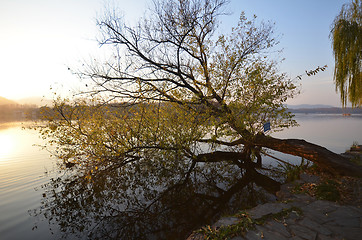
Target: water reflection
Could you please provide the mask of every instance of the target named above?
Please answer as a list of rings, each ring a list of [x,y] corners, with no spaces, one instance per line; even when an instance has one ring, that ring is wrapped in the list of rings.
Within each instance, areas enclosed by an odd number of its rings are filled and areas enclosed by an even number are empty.
[[[160,156],[154,155],[142,160],[136,164],[132,162],[125,167],[117,165],[117,160],[110,165],[104,166],[100,163],[99,169],[83,167],[82,169],[68,168],[61,170],[56,178],[43,187],[44,193],[41,207],[35,210],[33,214],[38,215],[44,215],[54,229],[60,228],[63,239],[183,239],[193,230],[202,225],[210,223],[222,215],[231,213],[241,208],[250,207],[264,201],[266,192],[274,192],[278,189],[279,184],[266,176],[259,174],[260,170],[251,169],[243,170],[232,164],[205,163],[193,164],[173,156]],[[360,117],[354,117],[348,118],[324,116],[303,116],[298,119],[301,124],[300,128],[294,128],[278,134],[288,138],[303,138],[327,147],[333,150],[335,145],[342,149],[352,141],[360,139]],[[291,160],[289,155],[286,159]]]
[[[0,121],[0,130],[3,130],[15,127],[21,125],[21,122],[8,122]]]
[[[17,128],[30,126],[30,123],[14,122],[0,122],[0,162],[4,160],[4,162],[9,160],[9,156],[14,156],[17,151],[18,151],[17,146],[20,145],[18,141],[19,141],[19,136],[17,136],[14,132],[14,128]],[[26,134],[22,134],[20,135],[24,135]]]
[[[307,141],[323,146],[336,153],[340,153],[344,152],[355,142],[362,143],[362,115],[356,114],[346,117],[341,114],[297,114],[296,119],[300,125],[299,127],[295,127],[273,134],[274,137],[281,138],[293,138],[304,139]]]
[[[243,207],[252,206],[265,201],[265,190],[256,186],[258,185],[270,192],[276,192],[279,188],[279,183],[259,173],[254,169],[242,170],[233,165],[221,164],[194,164],[183,160],[173,161],[160,161],[155,157],[136,164],[130,164],[126,167],[120,168],[115,164],[111,166],[80,172],[74,169],[66,169],[61,172],[61,176],[53,179],[49,184],[45,185],[42,204],[41,208],[34,211],[35,215],[44,215],[52,225],[59,225],[63,238],[96,239],[184,239],[191,231],[200,226],[210,222],[222,214],[230,213]]]
[[[33,144],[41,144],[44,142],[38,136],[37,132],[33,130],[23,130],[21,126],[26,126],[27,123],[15,122],[9,123],[0,123],[0,161],[0,240],[35,239],[54,239],[54,237],[49,231],[47,222],[38,222],[36,230],[32,231],[35,218],[29,216],[28,210],[39,207],[42,193],[34,191],[34,188],[39,188],[43,184],[49,182],[50,175],[45,174],[46,171],[53,168],[53,162],[49,158],[49,153],[45,151],[40,151],[39,147],[34,147]],[[41,220],[41,218],[36,219]]]
[[[11,154],[14,151],[15,147],[15,140],[12,134],[2,133],[4,134],[0,134],[0,161],[4,159],[3,156],[7,156]]]

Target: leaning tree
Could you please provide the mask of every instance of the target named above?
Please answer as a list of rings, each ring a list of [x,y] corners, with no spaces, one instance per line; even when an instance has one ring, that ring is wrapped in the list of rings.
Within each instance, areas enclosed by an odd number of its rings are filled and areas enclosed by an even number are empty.
[[[353,164],[345,158],[322,147],[299,139],[276,139],[268,133],[297,125],[285,107],[285,101],[299,93],[296,79],[291,79],[279,70],[276,46],[278,42],[273,36],[273,25],[248,19],[242,13],[238,25],[228,34],[218,34],[218,20],[228,0],[154,0],[155,6],[137,25],[130,26],[112,10],[97,22],[103,34],[102,45],[111,49],[112,56],[105,61],[98,59],[83,65],[76,73],[87,82],[88,88],[79,98],[71,100],[59,99],[54,102],[53,108],[43,108],[43,114],[48,121],[39,125],[44,138],[48,139],[49,148],[59,158],[63,171],[46,184],[41,207],[35,211],[34,215],[44,215],[50,223],[58,224],[62,232],[69,233],[79,232],[81,239],[86,231],[88,238],[100,239],[109,238],[145,239],[154,238],[171,239],[176,235],[166,236],[163,229],[175,228],[177,233],[182,226],[187,226],[182,234],[188,234],[197,225],[190,225],[190,219],[196,220],[197,224],[206,224],[234,200],[237,206],[250,195],[252,204],[256,204],[257,191],[252,190],[255,185],[273,193],[279,190],[280,183],[263,172],[267,169],[261,160],[266,148],[305,158],[332,172],[343,175],[362,176],[362,167]],[[265,123],[270,123],[271,130],[266,134],[263,128]],[[325,68],[319,68],[306,74],[313,74]]]
[[[87,171],[91,173],[100,168],[114,168],[136,163],[157,155],[163,155],[157,161],[161,164],[169,164],[173,161],[189,161],[190,170],[201,162],[228,162],[245,169],[261,166],[262,152],[265,148],[305,158],[330,171],[343,175],[362,176],[362,167],[354,165],[343,157],[330,151],[323,147],[298,139],[278,139],[264,133],[263,126],[268,121],[273,132],[297,125],[284,105],[286,100],[298,94],[297,82],[279,71],[275,48],[278,42],[273,36],[273,25],[269,23],[257,23],[256,18],[249,20],[242,13],[238,23],[229,34],[218,33],[219,18],[223,13],[226,0],[162,0],[154,2],[154,8],[135,25],[129,25],[114,11],[109,11],[98,22],[103,37],[100,44],[113,47],[113,55],[106,61],[93,60],[76,73],[82,78],[92,81],[92,88],[87,92],[94,100],[77,101],[74,105],[63,101],[56,101],[54,108],[56,113],[50,114],[48,128],[43,128],[43,134],[55,143],[57,155],[69,165],[77,164],[88,167]],[[109,104],[99,104],[102,97]],[[312,74],[322,69],[318,68]]]

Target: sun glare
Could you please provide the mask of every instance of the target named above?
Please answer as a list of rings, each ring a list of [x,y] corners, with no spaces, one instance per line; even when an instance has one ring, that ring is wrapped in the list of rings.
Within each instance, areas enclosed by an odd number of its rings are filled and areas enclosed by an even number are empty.
[[[15,141],[11,134],[7,134],[6,131],[0,131],[0,161],[4,161],[14,150],[15,146]]]

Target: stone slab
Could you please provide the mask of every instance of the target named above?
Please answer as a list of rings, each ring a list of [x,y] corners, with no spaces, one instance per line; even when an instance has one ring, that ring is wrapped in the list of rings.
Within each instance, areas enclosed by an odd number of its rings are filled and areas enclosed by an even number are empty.
[[[265,240],[276,240],[274,239],[282,240],[286,240],[290,238],[287,238],[278,232],[269,230],[263,226],[256,226],[256,230],[250,231],[246,233],[245,238],[245,239],[250,240],[262,239]]]
[[[362,233],[362,228],[358,228],[344,227],[326,224],[324,226],[333,232],[335,236],[336,235],[340,237],[336,239],[342,239],[340,238],[347,240],[354,240],[361,239]]]
[[[283,236],[289,238],[293,236],[288,232],[288,231],[286,227],[283,223],[273,220],[268,222],[263,225],[270,231],[274,231],[278,232],[283,235]]]
[[[300,221],[297,223],[300,225],[306,227],[314,231],[327,236],[331,235],[332,233],[329,229],[320,224],[315,221],[311,220],[309,217],[305,217]]]
[[[311,240],[315,240],[317,236],[317,232],[314,231],[306,227],[299,225],[290,225],[289,228],[294,236],[297,236],[302,238],[303,239]]]
[[[237,224],[239,221],[239,219],[235,217],[225,217],[223,218],[222,218],[216,222],[213,226],[214,227],[218,227],[232,225]]]
[[[250,215],[252,218],[257,219],[269,214],[273,214],[281,212],[284,209],[290,208],[290,205],[286,203],[267,203],[265,204],[259,205],[256,207],[252,209],[247,211]]]

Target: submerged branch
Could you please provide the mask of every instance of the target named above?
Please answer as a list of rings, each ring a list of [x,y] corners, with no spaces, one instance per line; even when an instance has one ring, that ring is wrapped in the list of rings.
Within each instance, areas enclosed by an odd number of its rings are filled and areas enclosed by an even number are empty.
[[[245,154],[238,152],[228,152],[220,151],[216,151],[210,153],[200,154],[196,156],[195,161],[200,162],[217,162],[228,161],[232,161],[236,159],[243,159],[245,158]]]

